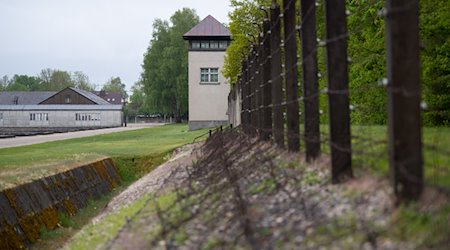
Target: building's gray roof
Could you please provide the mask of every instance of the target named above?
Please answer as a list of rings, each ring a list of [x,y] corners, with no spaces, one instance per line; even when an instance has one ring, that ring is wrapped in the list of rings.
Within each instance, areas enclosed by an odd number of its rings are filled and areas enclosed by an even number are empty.
[[[112,104],[108,102],[95,94],[88,91],[83,90],[74,88],[69,88],[72,90],[89,99],[99,105],[109,105]]]
[[[81,111],[110,110],[122,110],[122,105],[115,105],[111,104],[105,105],[95,105],[97,104],[89,105],[66,105],[62,104],[44,105],[40,104],[42,105],[0,105],[0,111],[17,110],[21,110],[40,111],[38,110],[47,111],[56,111],[65,110],[70,111],[68,110],[75,111],[79,110]]]
[[[231,35],[230,32],[226,27],[213,17],[209,14],[208,16],[186,33],[182,36],[186,39],[198,37],[228,37],[228,39]]]
[[[106,101],[107,101],[112,104],[122,104],[122,94],[117,92],[98,91],[95,91],[95,94],[100,97]]]
[[[5,92],[0,92],[0,105],[33,105],[38,104],[43,101],[55,94],[57,92],[47,92],[35,91],[31,92],[17,91],[9,91]],[[17,100],[17,103],[14,101]]]
[[[60,92],[52,91],[42,92],[44,91],[6,91],[4,92],[0,92],[0,105],[35,105],[39,104]],[[108,102],[95,94],[88,91],[78,89],[74,88],[70,88],[70,89],[87,98],[92,101],[98,105],[112,105]],[[15,101],[17,98],[17,104]]]

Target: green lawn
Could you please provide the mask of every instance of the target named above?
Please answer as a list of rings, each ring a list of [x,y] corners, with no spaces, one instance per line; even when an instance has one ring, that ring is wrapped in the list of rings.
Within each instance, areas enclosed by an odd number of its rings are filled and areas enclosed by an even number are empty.
[[[379,125],[351,125],[353,169],[357,170],[363,168],[373,170],[374,174],[388,175],[389,170],[388,157],[388,130],[387,126]],[[428,184],[436,185],[450,188],[450,127],[424,127],[422,130],[423,146],[424,166],[425,178]],[[327,141],[322,144],[322,152],[329,154],[330,148],[327,143],[329,139],[329,129],[328,125],[320,125],[322,141]]]
[[[112,157],[120,162],[129,159],[133,161],[137,159],[153,160],[151,156],[161,156],[182,145],[192,142],[194,138],[206,132],[206,130],[202,130],[189,132],[186,124],[176,124],[149,128],[131,131],[108,134],[89,137],[65,140],[12,148],[0,149],[0,189],[8,187],[44,176],[50,175],[68,169],[77,165],[107,157]]]
[[[354,164],[354,168],[364,167],[368,167],[379,173],[388,175],[388,138],[386,126],[352,126],[352,145]],[[425,179],[428,184],[450,187],[450,127],[425,127],[423,130],[423,147],[424,165]]]

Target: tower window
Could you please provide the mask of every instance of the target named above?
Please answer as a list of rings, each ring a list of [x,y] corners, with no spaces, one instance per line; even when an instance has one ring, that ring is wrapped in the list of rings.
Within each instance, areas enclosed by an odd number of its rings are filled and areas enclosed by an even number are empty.
[[[228,47],[230,43],[229,41],[225,40],[194,40],[189,42],[189,48],[193,50],[226,50]]]
[[[215,41],[214,40],[210,41],[210,47],[211,49],[215,49],[219,48],[219,41]]]
[[[192,49],[199,49],[200,47],[200,41],[192,41],[191,44]]]
[[[201,83],[209,83],[218,84],[219,82],[219,73],[218,68],[201,68],[200,77]]]
[[[209,49],[210,47],[209,41],[201,41],[201,48],[204,49]]]
[[[228,47],[229,43],[228,41],[220,41],[219,44],[219,48],[224,49],[226,49]]]

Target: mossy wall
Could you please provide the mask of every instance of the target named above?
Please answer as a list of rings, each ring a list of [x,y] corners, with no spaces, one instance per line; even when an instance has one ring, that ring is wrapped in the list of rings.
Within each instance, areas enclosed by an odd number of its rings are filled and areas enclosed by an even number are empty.
[[[89,164],[61,173],[8,189],[4,190],[0,192],[0,249],[23,249],[38,239],[40,229],[45,228],[49,230],[54,229],[57,225],[59,221],[58,214],[63,213],[70,215],[74,215],[80,209],[86,206],[89,199],[96,199],[109,192],[120,184],[121,180],[115,165],[111,159],[106,159]]]

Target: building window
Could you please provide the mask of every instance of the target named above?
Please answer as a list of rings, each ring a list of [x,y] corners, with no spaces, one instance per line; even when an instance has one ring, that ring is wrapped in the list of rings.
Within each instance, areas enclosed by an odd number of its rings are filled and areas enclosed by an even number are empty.
[[[219,41],[219,48],[224,49],[226,49],[229,45],[229,41]]]
[[[98,113],[76,113],[75,116],[75,120],[78,121],[100,121],[100,114]]]
[[[200,41],[192,41],[191,44],[191,48],[194,49],[199,49],[200,47]]]
[[[210,71],[210,82],[214,82],[215,83],[219,82],[218,77],[218,68],[211,68]]]
[[[209,41],[201,41],[201,48],[204,49],[209,49],[210,47]]]
[[[68,94],[65,98],[65,103],[68,103],[66,104],[71,103],[71,98]]]
[[[210,40],[210,48],[213,49],[218,49],[219,47],[219,41],[212,40],[211,42]]]
[[[3,119],[3,113],[0,113],[0,121],[4,120]]]
[[[193,40],[195,41],[190,41],[190,49],[197,50],[226,50],[228,47],[230,43],[230,42],[226,40],[203,40],[199,41],[197,40]]]
[[[200,71],[201,77],[201,83],[215,83],[215,84],[219,83],[219,73],[218,68],[201,68],[201,73]]]
[[[47,121],[49,120],[48,113],[30,113],[30,121]]]

